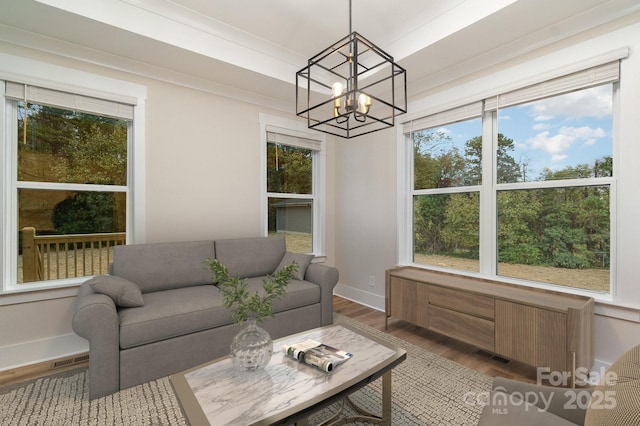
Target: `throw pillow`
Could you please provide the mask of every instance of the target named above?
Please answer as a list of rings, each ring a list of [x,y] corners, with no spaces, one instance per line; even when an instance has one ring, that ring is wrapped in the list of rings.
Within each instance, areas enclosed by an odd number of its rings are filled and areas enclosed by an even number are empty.
[[[307,269],[314,257],[314,256],[309,254],[299,253],[286,252],[283,258],[280,263],[276,269],[278,271],[295,261],[298,266],[298,270],[294,274],[293,278],[297,280],[303,280]]]
[[[144,303],[140,289],[137,284],[123,278],[117,276],[107,275],[99,275],[89,280],[89,284],[94,291],[101,294],[104,294],[112,298],[117,306],[124,307],[135,307],[142,306]]]

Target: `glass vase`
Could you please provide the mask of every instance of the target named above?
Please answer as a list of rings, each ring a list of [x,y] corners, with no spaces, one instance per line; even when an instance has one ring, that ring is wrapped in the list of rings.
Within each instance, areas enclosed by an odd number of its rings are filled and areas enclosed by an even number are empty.
[[[230,351],[230,356],[234,367],[242,371],[252,371],[261,369],[267,365],[271,358],[273,350],[273,343],[269,334],[263,329],[257,325],[255,319],[247,319],[245,322],[246,326],[235,336],[231,344]]]

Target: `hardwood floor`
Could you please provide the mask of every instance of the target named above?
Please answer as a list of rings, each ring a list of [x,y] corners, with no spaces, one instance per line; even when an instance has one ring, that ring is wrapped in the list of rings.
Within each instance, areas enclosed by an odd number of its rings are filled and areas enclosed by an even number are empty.
[[[408,342],[483,373],[492,377],[501,376],[535,384],[536,378],[535,368],[513,361],[509,361],[495,357],[472,346],[400,320],[393,319],[389,320],[388,330],[385,330],[385,313],[348,300],[334,295],[334,311],[338,313],[400,338]],[[7,385],[29,380],[89,364],[85,362],[62,368],[51,369],[52,361],[8,371],[0,372],[0,385]]]
[[[358,321],[402,339],[408,342],[492,377],[500,376],[531,383],[536,383],[536,368],[518,362],[506,360],[467,344],[397,319],[389,318],[388,330],[385,330],[385,313],[334,295],[334,311],[340,314]]]
[[[10,370],[0,371],[0,386],[4,386],[11,385],[70,370],[89,365],[89,353],[81,353],[71,357],[66,357],[29,365]]]

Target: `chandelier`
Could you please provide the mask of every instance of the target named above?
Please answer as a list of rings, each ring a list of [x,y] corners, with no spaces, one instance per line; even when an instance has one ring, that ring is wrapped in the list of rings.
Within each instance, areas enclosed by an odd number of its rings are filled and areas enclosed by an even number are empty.
[[[406,75],[405,69],[395,63],[392,57],[356,32],[352,31],[351,0],[349,0],[349,35],[340,40],[308,60],[308,65],[296,73],[296,114],[307,119],[308,128],[346,138],[355,137],[395,126],[395,117],[407,112]]]

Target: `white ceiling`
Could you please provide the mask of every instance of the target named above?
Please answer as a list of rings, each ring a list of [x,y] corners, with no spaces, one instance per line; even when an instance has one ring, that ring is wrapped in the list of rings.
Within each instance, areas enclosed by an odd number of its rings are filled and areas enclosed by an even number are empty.
[[[349,0],[0,0],[0,39],[15,45],[36,48],[111,67],[195,86],[292,110],[295,72],[306,65],[307,59],[349,33]],[[640,0],[353,0],[352,28],[393,56],[398,63],[407,69],[408,91],[411,96],[567,37],[640,10]]]

